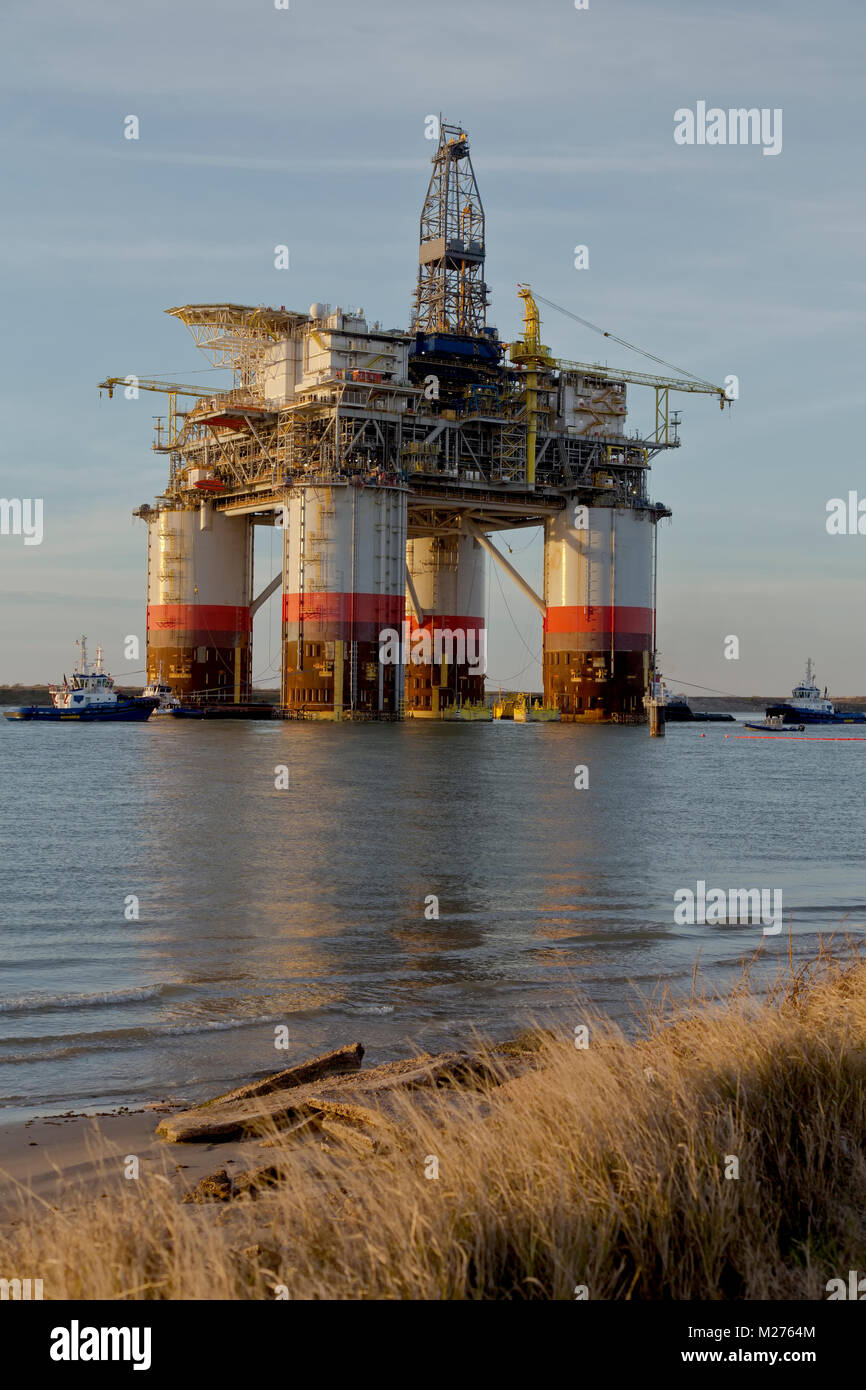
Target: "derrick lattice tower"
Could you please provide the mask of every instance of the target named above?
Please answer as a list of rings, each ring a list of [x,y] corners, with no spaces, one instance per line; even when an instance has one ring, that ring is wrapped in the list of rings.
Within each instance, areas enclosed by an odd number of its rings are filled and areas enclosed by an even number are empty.
[[[413,310],[412,327],[414,331],[426,333],[453,333],[478,337],[484,333],[488,298],[484,275],[484,215],[470,156],[468,134],[459,126],[440,123],[439,144],[432,160],[433,170],[421,214],[418,282]]]

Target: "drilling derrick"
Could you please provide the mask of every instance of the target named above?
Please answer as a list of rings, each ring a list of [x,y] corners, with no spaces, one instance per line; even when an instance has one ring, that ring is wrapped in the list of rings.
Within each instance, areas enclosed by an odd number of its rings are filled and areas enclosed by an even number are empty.
[[[412,381],[435,391],[429,411],[438,443],[426,456],[424,408],[421,402],[408,426],[417,433],[410,443],[410,466],[431,473],[451,472],[479,482],[487,470],[476,466],[483,459],[493,461],[502,448],[503,377],[500,365],[501,349],[495,330],[486,325],[488,292],[484,277],[485,241],[484,213],[471,161],[468,136],[462,127],[440,123],[440,135],[420,222],[419,269],[412,322],[415,337],[408,364]],[[486,571],[484,554],[477,540],[464,530],[459,513],[448,521],[440,516],[433,534],[414,528],[407,555],[408,580],[407,609],[414,643],[423,631],[432,645],[433,661],[411,662],[406,671],[405,708],[416,717],[436,717],[450,706],[479,703],[485,694],[481,652],[485,650]],[[461,422],[444,436],[440,433],[443,414]],[[521,448],[511,430],[511,448],[519,468]],[[447,655],[440,639],[449,633]]]
[[[468,136],[460,127],[441,124],[438,149],[433,157],[433,171],[421,215],[420,228],[419,273],[412,323],[413,331],[427,333],[452,333],[470,336],[482,336],[486,324],[487,288],[484,282],[484,214],[470,158]]]
[[[487,327],[488,288],[484,280],[484,214],[471,162],[467,134],[460,127],[442,124],[431,177],[420,219],[419,269],[412,318],[409,364],[412,383],[425,386],[434,376],[438,410],[454,409],[463,414],[468,406],[498,404],[503,383],[500,361],[503,352],[495,328]]]

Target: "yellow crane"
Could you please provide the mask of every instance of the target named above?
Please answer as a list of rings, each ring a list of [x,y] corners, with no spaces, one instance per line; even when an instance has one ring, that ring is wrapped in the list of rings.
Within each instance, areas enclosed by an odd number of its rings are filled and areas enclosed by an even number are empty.
[[[129,391],[143,390],[166,393],[169,397],[168,406],[168,447],[173,447],[177,437],[179,423],[178,419],[177,396],[188,396],[200,399],[215,394],[213,387],[209,390],[194,386],[148,378],[141,378],[131,374],[125,377],[108,377],[99,384],[100,395],[104,389],[111,400],[115,390],[121,387]],[[161,437],[161,426],[157,434]]]
[[[672,365],[604,330],[541,295],[533,295],[529,285],[518,284],[518,293],[524,303],[524,330],[522,340],[511,344],[510,354],[513,361],[527,367],[527,483],[534,486],[537,424],[538,370],[543,368],[578,372],[604,380],[650,386],[655,389],[656,414],[654,442],[665,445],[671,443],[669,413],[669,391],[717,395],[721,409],[732,403],[727,388],[690,375],[675,377],[556,358],[551,355],[548,347],[541,342],[541,323],[537,299],[569,317],[627,348],[668,367]]]
[[[538,308],[528,285],[518,284],[518,292],[524,303],[524,332],[522,341],[512,344],[510,354],[513,361],[526,366],[527,424],[527,456],[526,483],[531,487],[535,485],[536,458],[538,368],[555,368],[559,364],[551,357],[549,348],[540,341],[541,326]]]

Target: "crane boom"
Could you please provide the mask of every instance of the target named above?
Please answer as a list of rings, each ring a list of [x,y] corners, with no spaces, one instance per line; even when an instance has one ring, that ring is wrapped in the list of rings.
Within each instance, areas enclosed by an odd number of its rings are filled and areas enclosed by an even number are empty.
[[[147,378],[128,377],[107,377],[104,381],[99,383],[99,390],[107,390],[109,398],[112,398],[115,388],[131,386],[140,390],[165,392],[169,394],[191,396],[201,398],[214,394],[214,389],[206,390],[199,387]]]
[[[207,390],[195,386],[149,378],[140,378],[131,373],[128,377],[107,377],[104,381],[99,383],[99,391],[106,390],[110,400],[116,388],[122,387],[135,393],[131,398],[135,399],[139,390],[168,393],[168,425],[167,446],[163,442],[163,433],[161,421],[156,422],[156,441],[152,447],[157,450],[174,447],[186,413],[178,410],[177,405],[178,396],[194,397],[198,400],[214,394],[213,388]]]
[[[672,441],[669,414],[669,391],[715,395],[719,400],[720,408],[732,404],[726,388],[690,375],[674,377],[552,357],[540,340],[541,324],[536,299],[540,300],[587,327],[664,366],[672,365],[610,333],[540,295],[533,295],[529,285],[520,284],[517,291],[524,302],[524,338],[510,347],[512,360],[527,367],[527,410],[532,445],[537,401],[537,370],[546,366],[564,372],[574,372],[604,380],[650,386],[655,389],[656,417],[654,441],[662,445],[677,444],[676,427]],[[529,465],[534,471],[534,456]]]
[[[711,394],[723,397],[727,400],[725,387],[693,378],[668,378],[661,375],[611,367],[564,359],[556,359],[557,367],[561,370],[593,375],[605,380],[620,381],[686,392]]]

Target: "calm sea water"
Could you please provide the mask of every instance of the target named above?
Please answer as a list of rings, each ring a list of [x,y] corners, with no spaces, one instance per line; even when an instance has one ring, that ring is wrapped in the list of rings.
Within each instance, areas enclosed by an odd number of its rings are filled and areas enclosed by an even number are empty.
[[[866,742],[738,738],[739,726],[671,727],[663,740],[651,740],[645,728],[491,725],[204,724],[166,720],[116,727],[14,725],[0,719],[0,1102],[3,1118],[177,1097],[194,1099],[325,1048],[360,1039],[372,1061],[471,1042],[474,1030],[504,1037],[534,1018],[580,1022],[579,997],[628,1022],[636,1000],[664,983],[688,991],[696,961],[711,983],[723,983],[762,940],[761,926],[674,925],[674,891],[684,886],[781,888],[786,922],[781,935],[762,937],[769,963],[788,950],[789,925],[796,959],[814,952],[820,932],[863,934]],[[278,1024],[289,1026],[289,1052],[273,1047]],[[275,789],[275,767],[289,767],[289,790]],[[589,789],[574,789],[576,765],[589,769]],[[438,897],[439,920],[424,916],[429,895]],[[138,898],[138,920],[126,920],[130,895]]]

